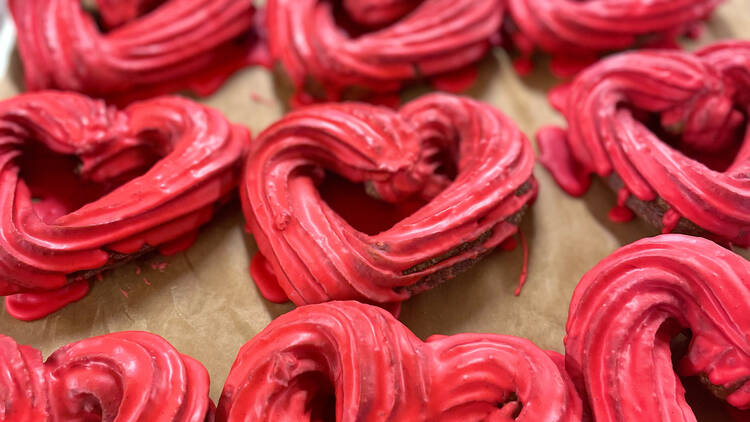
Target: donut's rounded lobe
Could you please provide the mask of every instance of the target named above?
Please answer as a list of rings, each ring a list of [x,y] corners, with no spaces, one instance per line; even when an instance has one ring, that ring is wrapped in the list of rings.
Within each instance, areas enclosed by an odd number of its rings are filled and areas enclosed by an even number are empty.
[[[20,346],[8,337],[0,336],[0,367],[6,369],[0,379],[0,416],[5,420],[20,421],[81,420],[179,422],[201,422],[212,419],[213,406],[208,398],[209,378],[205,368],[190,357],[180,354],[162,338],[150,333],[133,331],[114,333],[69,344],[57,350],[43,364],[40,352],[28,346]]]
[[[248,420],[315,420],[321,405],[329,411],[328,415],[342,421],[380,421],[384,420],[443,421],[515,420],[524,421],[581,421],[582,405],[573,385],[559,362],[559,355],[549,355],[525,339],[491,334],[462,334],[450,337],[436,336],[422,342],[385,310],[355,302],[330,302],[325,304],[303,306],[277,318],[265,329],[242,347],[229,375],[217,409],[217,422]]]
[[[714,392],[720,392],[729,405],[742,409],[750,409],[750,319],[747,307],[750,302],[750,263],[740,256],[706,239],[681,235],[662,235],[625,246],[606,258],[584,276],[574,292],[566,332],[566,367],[582,393],[587,395],[596,421],[636,420],[695,421],[692,411],[685,400],[683,387],[673,367],[670,345],[673,337],[685,329],[690,329],[692,336],[687,352],[676,367],[680,376],[702,376]]]

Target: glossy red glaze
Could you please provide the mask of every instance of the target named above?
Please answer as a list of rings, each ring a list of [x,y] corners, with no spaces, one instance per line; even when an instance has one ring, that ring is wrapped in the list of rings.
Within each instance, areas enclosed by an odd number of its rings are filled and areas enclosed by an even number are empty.
[[[252,43],[257,42],[251,33],[254,19],[254,8],[250,0],[98,0],[104,22],[115,27],[106,33],[101,32],[92,18],[83,10],[80,0],[10,0],[9,4],[18,29],[18,44],[24,66],[27,90],[59,89],[75,91],[123,102],[130,99],[168,93],[183,89],[191,89],[205,96],[234,71],[248,64]]]
[[[332,104],[309,107],[289,114],[263,132],[254,143],[246,164],[241,195],[244,214],[261,252],[270,264],[275,280],[257,280],[265,291],[278,284],[297,305],[341,299],[354,299],[390,306],[453,276],[517,232],[520,215],[536,196],[537,184],[533,176],[534,156],[530,143],[509,119],[490,106],[467,98],[433,93],[412,102],[397,111],[359,103]],[[429,202],[388,229],[370,235],[357,230],[322,199],[316,185],[324,176],[324,170],[336,173],[356,183],[364,184],[371,195],[383,201],[395,203],[421,198]],[[439,168],[453,165],[458,169],[455,181]],[[447,162],[439,159],[447,154]]]
[[[108,28],[118,27],[143,15],[165,2],[167,0],[96,0],[97,6],[102,19],[103,24]]]
[[[337,14],[331,2],[316,0],[269,0],[267,4],[268,37],[273,58],[280,61],[298,91],[308,89],[311,80],[320,85],[324,92],[316,94],[328,100],[337,100],[345,88],[357,87],[377,93],[398,91],[406,83],[421,78],[432,78],[458,72],[464,77],[460,82],[451,82],[452,86],[466,86],[467,68],[472,66],[486,54],[491,45],[490,40],[499,34],[505,4],[497,0],[451,0],[399,1],[389,0],[343,1],[341,13]],[[363,28],[369,29],[373,24],[389,24],[361,34]],[[345,27],[336,19],[344,20],[350,24]]]
[[[598,56],[608,52],[646,46],[662,46],[673,42],[676,37],[691,32],[696,25],[708,17],[723,0],[622,0],[618,2],[562,0],[507,0],[509,12],[518,31],[511,32],[515,47],[522,53],[522,60],[527,60],[537,48],[553,55],[552,68],[561,76],[571,76],[581,69],[576,63],[589,64]]]
[[[663,200],[669,208],[660,210],[664,215],[662,227],[667,231],[673,230],[681,218],[687,219],[717,239],[746,247],[750,244],[750,136],[745,126],[750,108],[750,41],[723,42],[692,54],[683,52],[662,50],[626,53],[606,59],[586,70],[563,92],[555,94],[569,125],[567,131],[557,128],[543,129],[538,136],[542,162],[566,191],[575,195],[584,194],[592,173],[605,178],[615,173],[624,183],[625,192],[644,202]],[[663,140],[638,119],[645,114],[658,115],[661,127],[675,139]],[[654,203],[654,210],[661,208]]]
[[[750,409],[750,262],[713,242],[700,238],[681,235],[660,235],[625,246],[606,258],[584,276],[575,290],[570,308],[565,344],[567,369],[582,392],[586,392],[596,421],[650,421],[671,422],[696,420],[684,396],[685,391],[673,367],[670,342],[675,335],[687,327],[692,333],[689,349],[678,365],[680,376],[705,375],[710,383],[724,390],[728,404],[741,409]]]
[[[0,335],[0,420],[21,422],[66,421],[161,422],[204,422],[212,409],[209,398],[209,376],[204,367],[192,358],[179,353],[161,337],[146,332],[121,332],[87,339],[64,346],[56,351],[43,364],[41,353],[32,347],[19,345],[11,338]]]
[[[31,294],[61,290],[61,296],[47,293],[41,295],[61,305],[78,298],[65,287],[141,253],[159,247],[184,247],[184,241],[211,218],[214,209],[235,187],[249,142],[248,129],[231,124],[217,111],[185,99],[166,97],[135,103],[121,111],[79,94],[55,92],[41,92],[21,95],[0,103],[0,243],[0,295]],[[8,310],[29,309],[16,315],[24,320],[39,316],[41,297],[24,296],[19,305],[37,302],[35,306],[12,307]],[[65,171],[67,164],[42,166],[38,163],[56,163],[47,156],[78,163],[73,173]]]
[[[532,421],[537,422],[582,421],[582,404],[571,381],[558,362],[563,359],[556,353],[543,351],[528,340],[495,334],[460,334],[452,336],[432,336],[424,343],[385,310],[356,302],[332,302],[301,307],[277,318],[265,329],[242,347],[226,382],[217,410],[216,422],[255,420],[283,421],[334,420],[342,422],[393,421]]]
[[[354,21],[361,24],[376,27],[389,24],[403,17],[410,12],[420,4],[423,0],[343,0],[344,7]]]

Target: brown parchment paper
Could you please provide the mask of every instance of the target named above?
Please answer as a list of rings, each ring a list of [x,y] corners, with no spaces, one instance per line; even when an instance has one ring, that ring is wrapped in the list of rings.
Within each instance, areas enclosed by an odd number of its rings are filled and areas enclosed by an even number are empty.
[[[89,296],[42,320],[28,323],[14,320],[4,312],[0,313],[0,332],[42,350],[45,357],[59,346],[84,338],[122,330],[147,330],[163,336],[181,351],[203,362],[211,376],[211,396],[216,401],[239,347],[276,317],[294,306],[270,304],[261,297],[248,274],[249,259],[257,250],[252,237],[243,232],[244,223],[238,200],[229,203],[203,230],[193,248],[170,257],[152,256],[105,273],[103,281],[95,283]],[[619,225],[607,220],[607,213],[615,201],[615,195],[598,181],[582,199],[571,198],[562,192],[539,164],[534,172],[540,183],[539,199],[523,219],[522,230],[527,237],[530,251],[528,282],[519,298],[513,295],[522,267],[521,248],[511,252],[495,251],[466,273],[405,303],[400,319],[421,338],[437,333],[450,335],[461,332],[491,332],[527,337],[543,348],[561,351],[569,301],[576,283],[585,272],[618,247],[658,232],[639,220]],[[547,103],[546,91],[557,83],[543,62],[528,78],[515,75],[508,54],[499,49],[481,63],[480,79],[467,94],[495,106],[511,117],[531,139],[540,126],[565,122]],[[224,112],[230,120],[250,126],[254,136],[283,115],[290,92],[271,71],[252,67],[235,75],[212,97],[200,100]],[[750,1],[730,0],[718,9],[699,41],[685,43],[689,49],[723,38],[750,38]],[[8,98],[22,90],[22,70],[15,54],[8,77],[0,81],[0,98]],[[408,99],[428,91],[424,86],[410,89],[403,95]],[[725,420],[721,414],[712,413],[700,420]],[[700,410],[701,415],[713,412]]]

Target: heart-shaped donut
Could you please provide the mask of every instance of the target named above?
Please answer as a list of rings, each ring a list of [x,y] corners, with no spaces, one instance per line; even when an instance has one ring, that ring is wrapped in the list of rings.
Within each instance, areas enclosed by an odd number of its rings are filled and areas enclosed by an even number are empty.
[[[83,9],[80,0],[10,0],[9,4],[18,30],[18,45],[23,63],[27,90],[59,89],[75,91],[123,102],[128,99],[167,93],[187,88],[203,95],[211,93],[234,71],[247,64],[251,40],[238,40],[248,37],[254,18],[253,0],[123,0],[98,0],[103,17],[108,24],[121,24],[127,19],[134,19],[105,33],[101,32],[96,23]],[[150,13],[136,17],[158,3],[164,3]]]
[[[19,345],[11,338],[0,335],[0,419],[5,421],[24,422],[65,421],[164,422],[203,422],[214,410],[209,398],[209,377],[207,371],[199,362],[178,352],[163,338],[147,332],[119,332],[75,342],[58,349],[43,364],[41,353],[32,347]]]
[[[245,128],[229,123],[221,113],[186,99],[166,97],[135,103],[120,111],[77,93],[41,92],[22,95],[0,102],[0,294],[7,295],[6,310],[22,320],[39,318],[84,295],[88,287],[86,280],[103,270],[156,248],[170,254],[191,244],[199,227],[210,219],[214,210],[235,188],[249,141],[249,132]]]
[[[334,420],[343,422],[390,421],[572,421],[582,421],[582,403],[562,366],[562,357],[554,352],[545,352],[526,339],[494,334],[460,334],[453,336],[434,336],[423,342],[385,310],[356,302],[331,302],[298,308],[278,318],[241,348],[225,384],[217,410],[216,422],[253,421],[303,421]]]
[[[625,246],[606,258],[584,276],[576,289],[571,303],[565,342],[567,369],[582,392],[587,392],[595,421],[662,421],[666,422],[695,421],[693,413],[684,396],[685,391],[673,368],[669,341],[683,329],[688,327],[692,333],[689,349],[677,367],[682,376],[701,375],[715,393],[737,408],[750,409],[750,262],[709,240],[683,235],[662,235]]]
[[[609,51],[622,50],[643,44],[652,46],[673,44],[675,37],[693,31],[697,24],[708,17],[723,0],[623,0],[612,3],[597,1],[553,0],[508,0],[508,7],[516,28],[511,34],[515,46],[523,54],[516,69],[529,69],[528,60],[536,47],[553,54],[552,70],[564,76],[576,70],[575,61],[583,63],[594,61],[596,57]]]
[[[424,77],[432,78],[459,73],[470,83],[474,80],[466,74],[467,69],[476,73],[474,64],[485,55],[491,44],[490,40],[498,36],[503,16],[504,4],[496,0],[451,0],[397,1],[391,0],[343,1],[340,11],[333,2],[317,0],[269,0],[267,4],[268,35],[272,58],[280,61],[298,91],[297,101],[308,102],[302,94],[316,91],[315,83],[325,91],[318,96],[337,101],[346,88],[358,88],[377,93],[396,92],[407,82]],[[372,24],[389,24],[363,33],[363,27],[370,29]],[[453,82],[460,79],[452,75]]]
[[[372,303],[394,305],[453,276],[517,232],[523,212],[536,196],[538,186],[533,176],[534,154],[531,145],[513,122],[492,107],[471,99],[434,93],[406,104],[400,111],[358,103],[319,105],[292,112],[264,131],[254,143],[246,163],[241,198],[246,220],[261,252],[253,258],[253,277],[264,296],[273,301],[291,300],[298,305],[345,299],[357,299]],[[431,200],[386,231],[371,235],[356,230],[323,200],[315,184],[323,178],[324,169],[366,186],[371,196],[393,203],[417,197]],[[454,181],[438,169],[440,156],[447,156],[448,166],[457,168]]]
[[[604,178],[618,194],[617,219],[628,219],[627,207],[666,233],[672,231],[705,236],[746,247],[750,245],[750,131],[746,130],[750,101],[750,41],[737,41],[720,44],[694,54],[676,51],[647,51],[621,54],[605,60],[587,69],[558,97],[553,96],[553,100],[566,117],[569,127],[567,131],[557,128],[544,128],[538,135],[542,161],[564,190],[573,195],[582,195],[588,188],[590,174],[594,173]]]

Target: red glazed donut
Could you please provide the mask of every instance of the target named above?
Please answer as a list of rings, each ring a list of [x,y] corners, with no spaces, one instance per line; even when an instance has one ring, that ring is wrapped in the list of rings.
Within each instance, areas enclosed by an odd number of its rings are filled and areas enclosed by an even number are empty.
[[[253,259],[253,278],[265,297],[273,301],[291,300],[298,305],[341,299],[357,299],[373,303],[395,305],[411,296],[455,275],[515,233],[524,211],[537,194],[537,183],[533,176],[534,154],[530,144],[514,123],[490,106],[465,98],[433,93],[409,103],[399,111],[357,103],[320,105],[292,112],[263,132],[253,145],[246,164],[241,196],[244,213],[260,251]],[[371,235],[356,230],[322,200],[315,183],[322,179],[324,168],[357,183],[364,183],[370,195],[395,204],[416,197],[431,199],[429,203],[385,231]],[[454,181],[436,169],[440,164],[435,158],[444,152],[458,170]]]
[[[185,99],[165,97],[133,104],[121,111],[106,106],[102,101],[71,93],[42,92],[22,95],[0,103],[0,295],[13,295],[6,299],[6,308],[13,316],[23,319],[39,318],[84,295],[89,287],[86,280],[102,270],[155,248],[169,254],[190,245],[199,227],[210,219],[214,209],[235,187],[249,139],[248,130],[230,123],[217,111]]]
[[[562,358],[554,352],[544,352],[528,340],[495,334],[461,334],[449,337],[435,336],[423,342],[384,310],[356,302],[333,302],[298,308],[276,319],[263,331],[242,347],[227,379],[217,410],[217,422],[253,421],[301,421],[334,420],[343,422],[390,421],[577,421],[582,419],[582,405],[573,385],[562,367]]]
[[[142,91],[143,96],[155,93],[166,93],[188,88],[205,95],[215,90],[228,75],[246,64],[250,47],[247,42],[238,42],[239,37],[247,37],[253,22],[254,9],[251,0],[168,0],[152,12],[134,20],[137,16],[158,2],[153,0],[98,0],[105,20],[109,24],[129,22],[106,33],[100,32],[92,18],[83,11],[80,0],[10,0],[9,4],[18,29],[18,43],[24,67],[27,90],[57,89],[74,91],[110,98],[130,98],[135,90]]]
[[[574,380],[588,395],[596,422],[621,421],[695,421],[691,408],[685,401],[684,388],[674,372],[669,341],[685,327],[693,332],[688,352],[679,364],[679,374],[686,376],[701,375],[732,407],[750,409],[750,262],[706,239],[680,235],[663,235],[636,242],[620,249],[605,259],[585,275],[575,290],[570,308],[565,344],[567,368]]]
[[[553,72],[569,75],[571,61],[591,61],[601,54],[611,51],[628,49],[643,44],[655,46],[672,44],[675,37],[692,31],[699,22],[707,18],[723,0],[622,0],[617,2],[561,0],[508,0],[509,11],[517,28],[512,34],[515,46],[523,55],[521,64],[526,67],[526,62],[537,47],[553,55]]]
[[[605,60],[584,71],[556,101],[569,123],[567,131],[557,128],[543,129],[538,135],[542,163],[547,167],[563,189],[574,195],[581,195],[587,190],[590,173],[606,178],[612,188],[618,191],[619,214],[623,213],[625,205],[665,232],[675,231],[705,236],[746,247],[750,245],[750,138],[750,132],[742,132],[750,106],[750,42],[738,41],[719,44],[694,54],[672,51],[651,51],[622,54]],[[658,136],[644,122],[650,121],[660,127]]]
[[[321,84],[326,100],[337,100],[344,89],[355,87],[376,93],[395,92],[407,82],[423,77],[433,78],[473,69],[476,62],[483,57],[490,47],[490,40],[498,35],[503,16],[503,3],[497,0],[452,0],[398,1],[390,0],[344,1],[342,15],[346,15],[352,28],[342,28],[338,23],[332,2],[317,0],[269,0],[267,4],[268,35],[272,57],[280,61],[300,94],[300,90],[312,91],[312,84]],[[361,35],[362,26],[386,23],[400,17],[400,19],[383,28]]]
[[[212,407],[209,398],[209,375],[201,364],[188,356],[182,355],[160,336],[144,332],[121,332],[83,340],[60,348],[43,363],[40,351],[27,346],[20,346],[11,338],[0,335],[0,419],[10,421],[93,421],[134,422],[138,421],[161,422],[203,422],[210,415]]]

